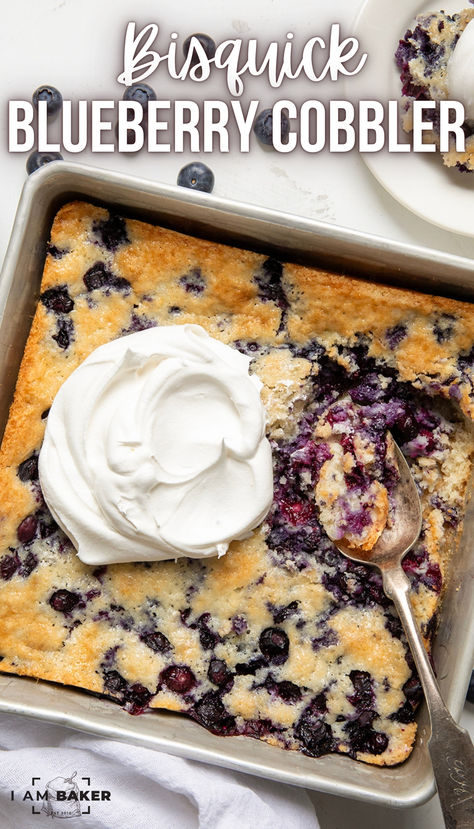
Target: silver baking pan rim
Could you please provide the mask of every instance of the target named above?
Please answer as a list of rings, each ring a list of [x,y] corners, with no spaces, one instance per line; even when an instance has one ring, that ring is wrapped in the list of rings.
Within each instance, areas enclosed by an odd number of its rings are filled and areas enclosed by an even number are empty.
[[[4,428],[20,362],[37,299],[48,237],[53,217],[60,205],[78,197],[120,209],[125,214],[206,238],[263,251],[291,260],[364,276],[377,281],[469,300],[474,298],[473,260],[396,242],[329,224],[160,184],[84,165],[59,162],[44,167],[25,181],[0,279],[0,436]],[[0,673],[0,712],[19,714],[64,725],[112,739],[134,743],[286,783],[393,807],[416,807],[431,797],[435,790],[427,747],[429,723],[425,706],[420,710],[417,742],[410,758],[398,767],[382,768],[359,763],[343,756],[330,755],[316,759],[282,750],[245,737],[216,737],[185,716],[159,710],[133,718],[113,702],[71,687]],[[474,595],[472,590],[474,534],[474,499],[470,499],[460,546],[454,561],[452,577],[444,599],[434,656],[442,692],[455,718],[460,716],[473,660],[474,628]]]

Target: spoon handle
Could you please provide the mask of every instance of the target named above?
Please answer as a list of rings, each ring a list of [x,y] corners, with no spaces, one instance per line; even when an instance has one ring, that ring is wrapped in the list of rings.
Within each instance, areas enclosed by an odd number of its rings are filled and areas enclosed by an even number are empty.
[[[428,744],[442,810],[447,829],[472,829],[474,825],[474,749],[468,733],[455,723],[444,703],[417,625],[413,613],[409,597],[410,583],[400,566],[395,568],[384,570],[382,574],[385,592],[394,603],[409,643],[423,688],[431,722],[431,737]]]

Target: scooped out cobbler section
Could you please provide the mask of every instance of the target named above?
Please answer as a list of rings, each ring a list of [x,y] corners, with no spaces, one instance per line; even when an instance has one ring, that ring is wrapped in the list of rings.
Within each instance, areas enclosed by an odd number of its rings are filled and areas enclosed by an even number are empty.
[[[390,520],[390,497],[396,478],[388,431],[401,447],[417,483],[423,507],[423,531],[402,565],[411,580],[411,599],[428,648],[436,628],[439,602],[462,525],[474,441],[464,419],[473,415],[474,311],[470,304],[398,290],[279,261],[271,257],[186,236],[116,215],[96,206],[78,202],[64,206],[54,220],[38,304],[0,454],[0,646],[1,670],[77,686],[111,698],[133,715],[160,707],[186,714],[215,734],[249,736],[314,757],[333,751],[377,765],[394,765],[409,756],[416,733],[415,712],[422,692],[399,620],[376,571],[343,558],[332,541],[341,532],[369,544],[373,527]],[[226,555],[172,560],[84,564],[46,505],[38,476],[38,458],[53,399],[72,374],[98,348],[159,327],[197,325],[246,361],[247,378],[254,376],[266,414],[265,437],[271,448],[274,497],[250,536],[230,542]],[[338,517],[333,528],[325,516],[331,499]]]

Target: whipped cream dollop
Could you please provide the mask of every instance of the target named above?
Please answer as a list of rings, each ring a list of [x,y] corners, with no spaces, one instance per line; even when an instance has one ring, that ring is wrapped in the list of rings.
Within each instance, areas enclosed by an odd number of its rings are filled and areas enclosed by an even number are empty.
[[[474,19],[472,19],[464,29],[458,41],[448,62],[447,71],[447,81],[449,98],[463,103],[465,110],[465,117],[469,120],[474,120]]]
[[[264,519],[273,497],[271,447],[265,436],[265,411],[260,398],[261,382],[248,373],[250,358],[211,337],[198,324],[152,328],[114,340],[96,349],[62,384],[52,404],[39,460],[40,482],[46,502],[55,519],[71,539],[82,561],[94,565],[110,563],[223,555],[232,540],[246,537]]]

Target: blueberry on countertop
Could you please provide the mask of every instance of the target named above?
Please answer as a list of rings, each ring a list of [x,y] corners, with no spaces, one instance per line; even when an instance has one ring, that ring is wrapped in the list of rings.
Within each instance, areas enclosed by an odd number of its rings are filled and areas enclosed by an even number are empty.
[[[192,34],[184,41],[183,50],[185,57],[187,57],[191,46],[191,38],[196,38],[202,47],[208,59],[212,59],[215,55],[216,49],[216,45],[213,39],[206,34],[200,33]],[[189,66],[193,67],[199,63],[199,58],[195,50]]]
[[[155,91],[150,86],[145,83],[136,83],[126,88],[123,94],[123,100],[128,101],[133,101],[139,103],[145,110],[149,101],[155,101],[157,98]]]
[[[40,152],[35,150],[28,156],[26,164],[26,169],[29,176],[44,165],[57,160],[63,160],[62,155],[58,152]]]
[[[208,166],[201,162],[191,162],[180,170],[178,175],[177,184],[191,189],[209,193],[213,190],[214,184],[214,175]]]
[[[256,136],[262,144],[272,146],[273,142],[272,132],[273,128],[273,112],[271,108],[260,111],[255,120],[253,129]],[[281,138],[282,142],[285,142],[289,133],[289,122],[287,117],[283,111],[281,117]]]
[[[39,101],[47,101],[47,112],[48,116],[52,116],[61,109],[63,101],[61,93],[55,87],[48,85],[43,85],[35,90],[32,98],[34,106],[37,110]]]

